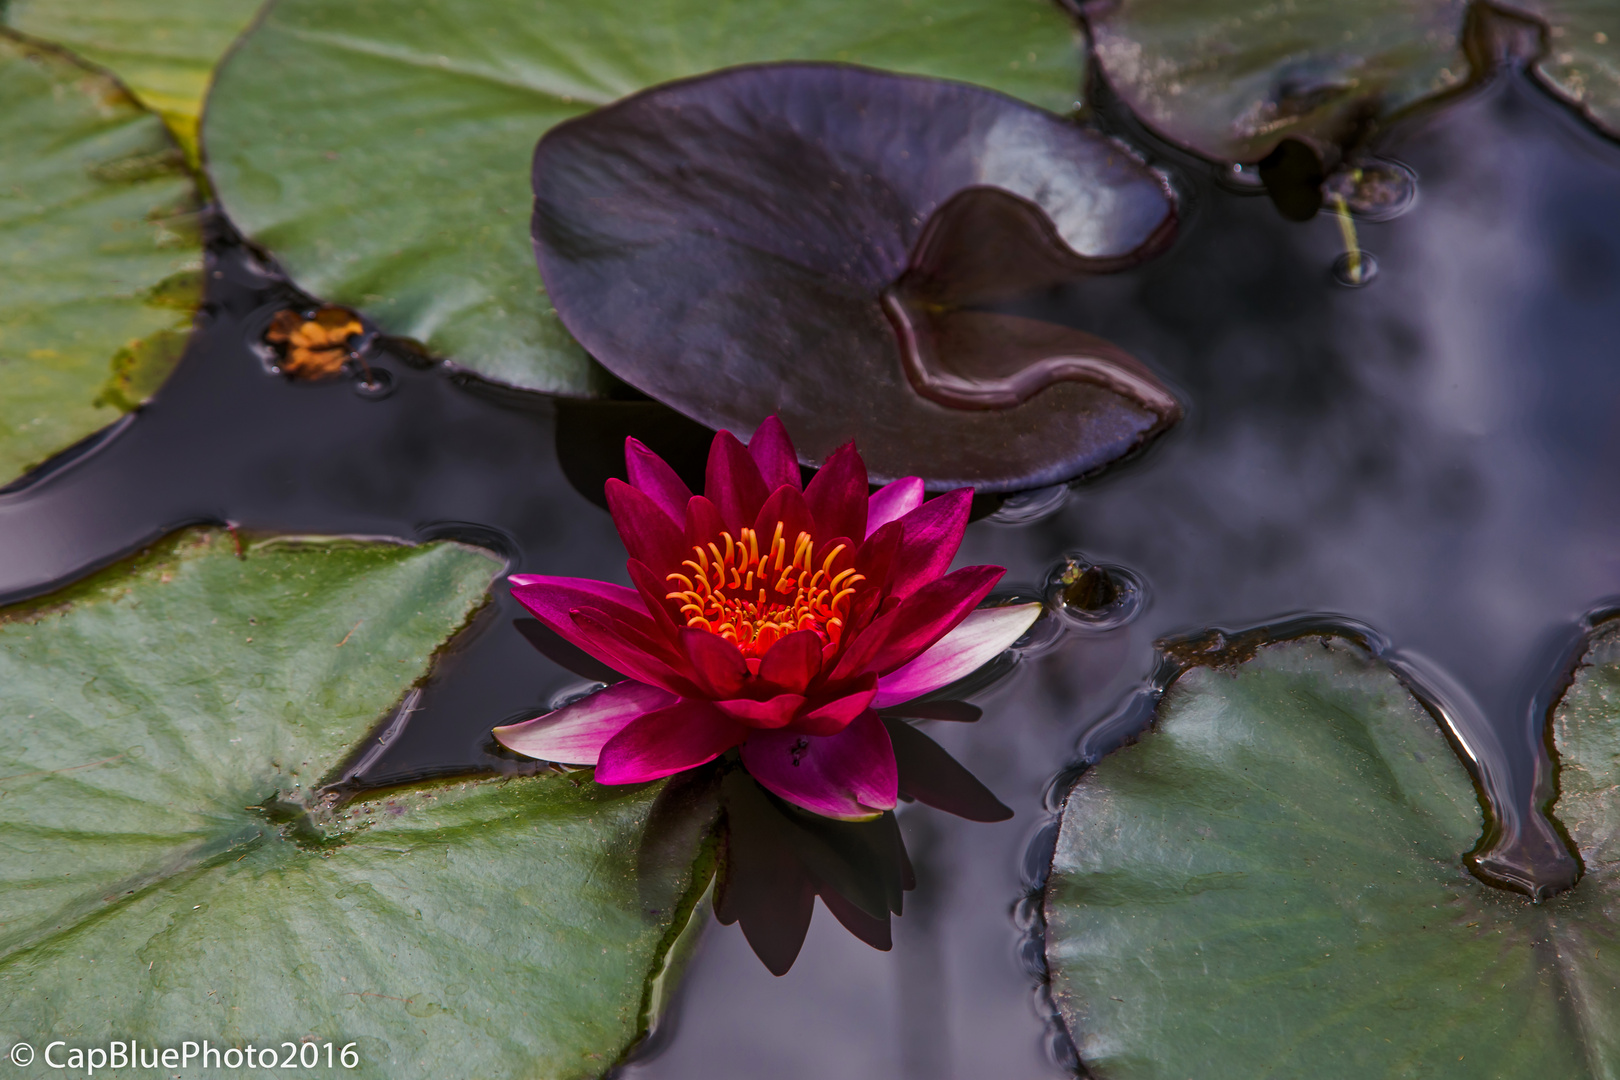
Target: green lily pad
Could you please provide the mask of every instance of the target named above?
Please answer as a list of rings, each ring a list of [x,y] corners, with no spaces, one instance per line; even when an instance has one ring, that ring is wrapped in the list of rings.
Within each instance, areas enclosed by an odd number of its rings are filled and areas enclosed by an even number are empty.
[[[1299,0],[1287,4],[1264,0],[1121,0],[1096,6],[1088,15],[1098,65],[1108,82],[1139,119],[1166,138],[1214,160],[1257,163],[1290,136],[1323,148],[1354,142],[1373,124],[1467,81],[1471,69],[1461,41],[1469,0]]]
[[[1048,0],[828,0],[726,4],[681,0],[651,8],[625,0],[528,6],[500,0],[428,0],[408,8],[366,0],[277,0],[220,69],[203,124],[209,175],[230,217],[311,293],[364,312],[386,333],[407,337],[490,380],[534,390],[587,397],[605,390],[609,379],[568,335],[544,296],[530,245],[530,158],[539,137],[557,123],[652,85],[736,64],[797,59],[839,61],[982,84],[1058,111],[1071,109],[1082,85],[1075,25]]]
[[[34,38],[59,44],[116,75],[144,105],[163,118],[193,164],[197,163],[197,126],[213,70],[232,42],[247,26],[263,0],[101,0],[10,0],[0,8],[5,24]]]
[[[1608,0],[1508,0],[1499,6],[1541,21],[1547,26],[1545,53],[1536,61],[1534,72],[1547,87],[1582,112],[1592,122],[1610,136],[1620,137],[1620,8]]]
[[[693,857],[664,874],[637,874],[638,840],[659,785],[606,789],[563,774],[440,785],[331,810],[311,790],[426,671],[434,650],[481,604],[500,563],[481,552],[451,544],[416,547],[346,541],[264,541],[238,552],[228,533],[185,533],[66,592],[0,616],[0,913],[0,1030],[41,1048],[52,1038],[80,1046],[132,1036],[153,1047],[206,1038],[215,1046],[278,1045],[284,1040],[356,1045],[358,1077],[593,1076],[602,1073],[644,1030],[680,929],[692,922]]]
[[[1383,663],[1340,639],[1316,638],[1269,645],[1229,666],[1188,668],[1165,691],[1153,729],[1084,774],[1067,798],[1045,901],[1052,996],[1086,1064],[1107,1077],[1456,1077],[1549,1078],[1612,1076],[1620,1069],[1620,881],[1616,880],[1615,798],[1620,771],[1620,646],[1606,637],[1558,711],[1555,728],[1564,793],[1556,808],[1585,861],[1586,875],[1573,890],[1540,903],[1488,886],[1466,873],[1462,858],[1481,835],[1482,815],[1471,780],[1437,723]]]
[[[0,445],[0,484],[105,426],[149,397],[177,361],[201,294],[201,240],[195,225],[197,190],[161,121],[135,104],[119,83],[57,52],[0,34],[0,228]]]

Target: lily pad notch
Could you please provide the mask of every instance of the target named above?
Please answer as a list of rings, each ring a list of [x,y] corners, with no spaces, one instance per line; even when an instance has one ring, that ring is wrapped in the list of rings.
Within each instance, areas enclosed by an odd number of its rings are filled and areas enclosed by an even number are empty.
[[[1114,97],[1149,131],[1212,162],[1253,166],[1285,217],[1307,221],[1322,205],[1324,179],[1334,188],[1355,187],[1361,169],[1387,170],[1387,165],[1364,155],[1369,145],[1394,123],[1470,91],[1500,70],[1523,66],[1544,90],[1609,137],[1620,137],[1620,13],[1611,5],[1585,0],[1381,0],[1338,3],[1317,0],[1281,5],[1259,0],[1108,0],[1076,4],[1093,41],[1092,98]]]
[[[932,489],[1017,490],[1067,481],[1137,451],[1180,416],[1170,389],[1123,350],[1077,330],[997,312],[996,305],[1041,288],[1133,265],[1163,249],[1175,231],[1175,207],[1167,183],[1121,145],[1031,105],[983,88],[838,64],[786,63],[744,66],[659,86],[552,128],[534,151],[534,248],[548,294],[569,331],[613,374],[711,428],[748,433],[774,412],[793,430],[806,464],[824,462],[838,445],[856,439],[876,479],[920,474]]]
[[[9,690],[0,704],[0,770],[8,809],[0,819],[0,845],[13,854],[0,867],[0,1026],[40,1046],[70,1018],[85,1032],[143,1031],[158,1044],[205,1031],[227,1047],[293,1031],[356,1046],[355,1076],[406,1080],[455,1074],[597,1077],[643,1037],[689,949],[707,873],[700,844],[671,844],[654,864],[642,859],[642,835],[662,784],[610,790],[557,773],[510,780],[476,779],[373,794],[335,808],[313,788],[427,672],[435,653],[485,601],[501,560],[458,543],[405,544],[272,537],[241,549],[225,530],[189,530],[57,594],[0,612],[0,666]]]
[[[1462,859],[1485,825],[1478,791],[1441,724],[1384,659],[1352,635],[1323,632],[1282,640],[1207,638],[1180,651],[1151,730],[1082,773],[1067,795],[1043,901],[1051,997],[1086,1066],[1112,1077],[1315,1075],[1329,1078],[1386,1075],[1541,1077],[1607,1076],[1620,1064],[1620,931],[1616,918],[1620,850],[1620,631],[1601,628],[1550,722],[1561,787],[1555,808],[1586,873],[1573,887],[1536,903],[1471,876]]]
[[[524,223],[531,201],[526,166],[536,140],[551,126],[653,85],[745,63],[791,60],[837,60],[985,85],[1057,111],[1072,107],[1084,60],[1073,18],[1049,0],[820,0],[810,5],[673,0],[650,8],[633,0],[538,5],[496,0],[437,0],[409,8],[315,0],[271,0],[218,70],[202,126],[210,178],[230,219],[307,293],[353,308],[390,337],[415,339],[431,354],[490,381],[521,389],[573,397],[610,396],[615,384],[566,333],[539,285]]]

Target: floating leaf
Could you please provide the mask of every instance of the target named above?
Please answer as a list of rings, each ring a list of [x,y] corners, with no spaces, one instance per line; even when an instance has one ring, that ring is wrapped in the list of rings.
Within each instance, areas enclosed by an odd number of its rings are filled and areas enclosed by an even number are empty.
[[[1150,372],[1117,348],[1080,331],[988,310],[988,306],[1044,286],[1118,268],[1162,244],[1174,226],[1173,207],[1162,180],[1115,143],[1003,95],[960,84],[817,63],[742,68],[658,88],[553,129],[535,151],[536,251],[551,298],[571,331],[614,374],[710,427],[749,433],[770,414],[780,414],[806,458],[818,462],[853,437],[875,477],[924,476],[935,487],[971,485],[986,491],[1017,490],[1071,479],[1135,449],[1180,415],[1175,400]]]
[[[197,163],[196,133],[203,102],[214,67],[236,36],[245,29],[263,0],[81,0],[11,0],[0,6],[3,22],[32,37],[59,44],[115,74],[145,106],[161,115],[193,164]]]
[[[172,368],[200,297],[201,241],[193,222],[197,192],[161,122],[133,103],[118,83],[56,52],[0,35],[0,231],[0,429],[0,484],[101,428],[146,399]]]
[[[288,308],[275,313],[264,334],[264,340],[278,354],[278,369],[290,377],[308,380],[320,380],[338,375],[350,354],[351,341],[364,333],[364,328],[357,316],[349,309],[328,305],[306,314]]]
[[[1468,0],[1303,0],[1283,5],[1266,0],[1119,0],[1087,6],[1097,63],[1108,83],[1138,118],[1166,138],[1215,160],[1258,163],[1289,137],[1316,143],[1319,149],[1356,141],[1369,127],[1429,97],[1463,85],[1471,71],[1462,43]]]
[[[1535,74],[1557,95],[1567,100],[1608,135],[1620,138],[1620,8],[1607,0],[1506,0],[1498,6],[1542,21],[1547,26],[1546,49],[1534,65]]]
[[[339,541],[264,541],[238,552],[230,535],[217,531],[184,533],[136,560],[0,618],[0,849],[0,1027],[22,1040],[137,1038],[159,1047],[206,1036],[217,1047],[303,1038],[357,1043],[359,1077],[599,1076],[644,1029],[662,970],[693,910],[693,851],[654,880],[637,874],[639,838],[659,786],[608,789],[560,775],[442,785],[331,810],[312,792],[375,721],[424,675],[433,652],[480,604],[500,564],[483,553],[448,543],[421,547]]]
[[[1586,866],[1576,888],[1540,903],[1487,886],[1466,872],[1462,857],[1481,836],[1481,812],[1470,778],[1433,718],[1382,663],[1340,640],[1319,638],[1269,645],[1229,666],[1186,669],[1165,692],[1153,729],[1084,774],[1067,798],[1045,903],[1052,994],[1088,1068],[1108,1077],[1512,1077],[1605,1077],[1620,1069],[1620,888],[1613,822],[1620,818],[1620,644],[1612,634],[1601,640],[1555,717],[1563,794],[1556,808]]]
[[[500,0],[427,0],[404,10],[393,4],[345,0],[278,0],[222,67],[204,125],[210,175],[231,218],[312,293],[358,309],[387,333],[416,339],[486,378],[524,388],[575,395],[600,394],[608,385],[559,323],[539,288],[526,229],[531,204],[526,169],[535,141],[552,125],[651,85],[740,63],[790,59],[839,60],[985,84],[1053,109],[1071,108],[1081,83],[1074,25],[1047,0],[817,0],[809,4],[773,0],[723,5],[687,0],[651,7],[622,0],[583,4],[522,5]]]

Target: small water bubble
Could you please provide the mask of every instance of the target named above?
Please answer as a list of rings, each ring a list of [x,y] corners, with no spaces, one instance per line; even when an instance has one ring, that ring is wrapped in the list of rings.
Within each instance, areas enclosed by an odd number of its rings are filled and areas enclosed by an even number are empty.
[[[1044,889],[1051,867],[1059,836],[1060,822],[1052,821],[1044,825],[1031,840],[1025,851],[1022,872],[1023,883],[1030,892],[1038,892]]]
[[[1040,893],[1032,893],[1022,898],[1014,905],[1013,920],[1016,927],[1026,933],[1044,925],[1044,896]]]
[[[1064,483],[1017,493],[1007,497],[1000,507],[985,520],[996,524],[1019,526],[1033,523],[1057,513],[1067,501],[1070,489]]]
[[[1063,1071],[1073,1074],[1079,1074],[1082,1066],[1082,1061],[1072,1038],[1059,1019],[1052,1017],[1044,1041],[1047,1055],[1053,1064]]]
[[[1022,942],[1019,949],[1021,963],[1028,976],[1035,979],[1043,980],[1048,977],[1048,973],[1043,940],[1031,936]]]
[[[1403,163],[1386,159],[1373,159],[1342,167],[1325,181],[1324,190],[1328,195],[1340,197],[1350,212],[1364,221],[1375,222],[1389,221],[1407,212],[1415,203],[1417,195],[1417,174]]]
[[[571,684],[560,689],[552,695],[547,705],[547,712],[555,711],[606,688],[607,684],[597,681],[590,681]]]
[[[1339,284],[1352,288],[1360,288],[1369,284],[1376,278],[1378,271],[1378,263],[1376,257],[1369,252],[1359,249],[1343,253],[1336,258],[1332,266],[1332,275]]]
[[[1147,597],[1146,586],[1133,571],[1120,566],[1092,563],[1082,555],[1071,554],[1048,575],[1046,593],[1048,606],[1058,611],[1075,627],[1096,631],[1112,630],[1129,623],[1141,612]]]
[[[1232,163],[1229,167],[1217,169],[1216,180],[1226,187],[1244,191],[1255,191],[1262,190],[1264,186],[1257,164]]]
[[[372,366],[361,371],[353,383],[354,393],[369,400],[379,400],[390,396],[398,386],[391,372],[383,368]]]

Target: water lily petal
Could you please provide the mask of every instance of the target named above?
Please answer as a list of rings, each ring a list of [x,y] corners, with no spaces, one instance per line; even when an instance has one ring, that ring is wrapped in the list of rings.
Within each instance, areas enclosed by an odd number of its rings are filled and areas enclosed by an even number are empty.
[[[633,679],[662,687],[680,696],[705,696],[685,669],[684,657],[671,656],[643,630],[604,612],[581,609],[570,613],[572,640],[593,657]]]
[[[701,629],[683,628],[679,632],[680,645],[691,666],[692,671],[705,696],[714,699],[732,698],[740,691],[750,674],[746,661],[737,645],[718,635]]]
[[[713,502],[719,511],[725,527],[736,536],[741,528],[751,526],[769,494],[759,468],[742,443],[728,431],[720,431],[715,436],[707,463],[704,495]]]
[[[678,698],[661,688],[633,681],[625,681],[606,688],[540,717],[521,723],[493,728],[493,735],[502,746],[532,758],[566,764],[596,765],[603,745],[638,716],[673,704]]]
[[[852,442],[836,449],[805,488],[806,501],[816,522],[818,538],[833,537],[863,538],[867,535],[866,520],[869,484],[865,465]]]
[[[682,530],[651,497],[615,478],[610,478],[604,487],[609,510],[630,557],[654,567],[676,567],[688,552]]]
[[[678,619],[678,602],[668,600],[667,595],[672,587],[666,579],[659,576],[645,564],[634,558],[627,561],[627,569],[639,597],[650,613],[659,634],[673,640],[684,623],[684,619]]]
[[[866,533],[868,537],[880,527],[916,509],[924,503],[925,494],[922,478],[913,476],[901,478],[881,488],[869,497]]]
[[[713,501],[704,496],[696,496],[688,502],[685,518],[685,530],[683,560],[693,555],[691,549],[700,545],[705,545],[725,530],[726,526],[717,507]]]
[[[972,490],[964,488],[944,494],[930,500],[899,518],[904,537],[889,584],[890,595],[907,597],[923,584],[937,579],[947,571],[960,546],[971,508]]]
[[[798,490],[802,486],[797,454],[783,424],[776,415],[772,415],[762,422],[748,443],[748,452],[757,464],[767,489],[773,491],[786,485]]]
[[[895,608],[882,614],[863,630],[844,651],[832,673],[832,679],[850,678],[865,672],[887,674],[921,654],[967,617],[1005,572],[1002,567],[976,566],[964,568],[923,585]]]
[[[690,489],[664,460],[634,437],[627,437],[625,449],[628,482],[657,504],[678,528],[684,523],[687,504],[693,495]]]
[[[903,527],[896,520],[879,527],[862,543],[856,555],[855,568],[872,587],[858,590],[846,616],[842,635],[845,640],[853,640],[863,628],[870,624],[888,598],[888,582],[892,574],[894,561],[900,550],[903,537]]]
[[[789,486],[780,486],[774,490],[751,523],[758,536],[758,542],[762,552],[767,552],[775,537],[778,523],[785,548],[784,563],[790,563],[794,554],[796,539],[801,532],[814,534],[815,522],[806,503],[805,497],[799,489]]]
[[[976,609],[947,634],[919,656],[881,678],[877,695],[872,704],[874,708],[885,708],[931,692],[969,674],[992,660],[1024,634],[1040,615],[1042,608],[1040,602]]]
[[[834,736],[812,736],[783,731],[755,731],[742,746],[741,754],[745,767],[760,784],[787,801],[823,816],[848,820],[867,820],[893,808],[897,802],[898,776],[890,736],[875,712],[867,711]]]
[[[786,635],[770,648],[761,659],[758,678],[764,682],[791,693],[802,693],[821,670],[823,643],[819,634],[812,630],[802,630]]]
[[[634,590],[615,584],[594,580],[527,574],[508,575],[512,595],[545,622],[565,621],[568,611],[581,607],[593,607],[617,613],[646,614],[639,596]]]
[[[843,696],[821,705],[802,716],[793,725],[793,730],[803,734],[819,736],[830,736],[842,731],[871,705],[878,689],[878,681],[875,676],[868,676],[856,683],[857,689]]]
[[[742,699],[719,700],[715,704],[726,714],[754,728],[767,729],[781,728],[789,724],[805,702],[804,696],[799,694],[783,693],[764,700]]]
[[[602,747],[595,776],[597,782],[605,784],[630,784],[661,778],[711,761],[746,737],[750,729],[724,714],[709,701],[685,699],[667,707],[643,714],[632,721]]]
[[[626,620],[647,617],[639,594],[622,586],[599,581],[523,574],[509,576],[512,595],[546,626],[569,642],[612,667],[611,662],[598,655],[587,646],[571,617],[572,612],[580,610],[600,611]]]

